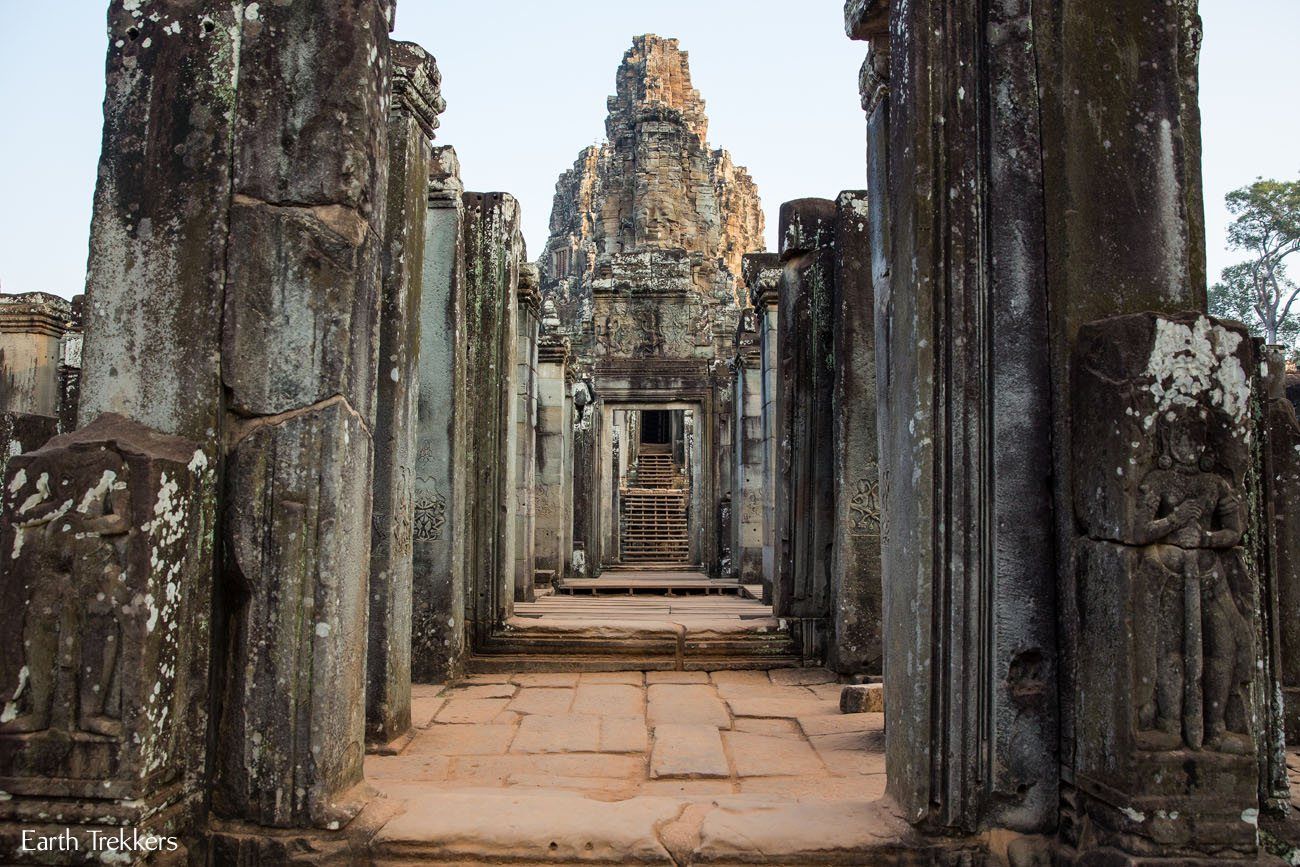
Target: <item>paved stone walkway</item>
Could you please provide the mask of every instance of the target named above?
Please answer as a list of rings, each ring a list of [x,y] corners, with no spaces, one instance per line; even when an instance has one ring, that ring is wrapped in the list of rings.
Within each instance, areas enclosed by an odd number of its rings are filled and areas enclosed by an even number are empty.
[[[823,670],[779,669],[771,671],[555,673],[473,676],[457,688],[415,687],[416,736],[396,755],[367,757],[367,780],[406,810],[381,831],[376,845],[398,860],[415,856],[436,860],[519,858],[536,846],[538,858],[564,864],[569,847],[574,862],[620,861],[640,863],[692,863],[707,852],[761,853],[773,863],[815,863],[818,852],[858,850],[908,833],[905,825],[880,802],[885,786],[883,713],[839,714],[839,684]]]

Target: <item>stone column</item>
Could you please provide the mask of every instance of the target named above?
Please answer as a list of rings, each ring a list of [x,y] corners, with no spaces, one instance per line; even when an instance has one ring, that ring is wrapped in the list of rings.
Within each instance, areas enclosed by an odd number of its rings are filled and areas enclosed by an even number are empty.
[[[473,410],[467,404],[467,334],[462,226],[464,211],[458,161],[452,147],[433,148],[428,187],[420,313],[420,348],[414,492],[413,554],[412,677],[417,683],[438,683],[458,678],[463,670],[466,636],[465,541],[470,530],[466,493],[468,476],[467,421]]]
[[[537,365],[540,312],[537,266],[525,263],[521,267],[518,296],[516,356],[515,451],[516,476],[515,487],[516,504],[515,525],[514,594],[515,601],[533,601],[535,597],[534,582],[535,559],[537,414],[538,410],[537,390],[538,386]]]
[[[439,113],[445,106],[439,93],[440,76],[434,59],[415,43],[396,42],[392,44],[393,92],[388,121],[389,167],[379,342],[379,369],[376,408],[374,476],[372,503],[367,690],[367,740],[372,744],[385,745],[410,729],[412,595],[415,443],[419,379],[417,373],[430,148]]]
[[[205,798],[216,491],[221,425],[220,346],[232,180],[235,66],[243,36],[238,7],[211,1],[143,10],[138,3],[120,0],[109,5],[104,127],[91,229],[87,282],[86,388],[81,403],[82,429],[6,462],[0,567],[0,635],[7,644],[0,654],[0,830],[6,853],[16,849],[22,830],[58,819],[57,832],[72,827],[86,849],[87,825],[105,834],[123,825],[193,840]],[[42,431],[6,425],[6,459],[15,439],[25,449],[41,444],[55,425],[70,427],[69,407],[48,404]],[[72,394],[73,341],[60,356],[48,347],[48,394]]]
[[[764,590],[763,602],[771,603],[776,559],[776,518],[775,513],[777,456],[776,422],[778,410],[777,399],[778,353],[779,347],[778,310],[780,267],[778,254],[772,253],[747,254],[743,260],[744,279],[750,292],[750,300],[756,312],[760,352],[760,382],[763,454],[762,575]]]
[[[1300,743],[1300,428],[1295,407],[1287,398],[1285,388],[1285,360],[1279,347],[1268,349],[1269,390],[1264,407],[1267,451],[1264,478],[1267,508],[1271,513],[1270,566],[1277,579],[1276,587],[1279,604],[1278,628],[1280,632],[1281,678],[1284,706],[1285,735],[1287,744]]]
[[[363,804],[362,761],[364,756],[371,492],[383,244],[388,162],[389,3],[359,0],[345,5],[320,2],[249,5],[242,18],[231,225],[228,243],[221,354],[226,433],[223,601],[226,610],[213,809],[221,816],[273,827],[337,828],[347,823]],[[214,841],[214,860],[232,863],[249,857],[264,841],[232,833]]]
[[[511,614],[514,596],[516,477],[515,439],[517,308],[521,246],[518,241],[519,209],[514,197],[501,193],[465,193],[462,233],[465,263],[465,323],[467,387],[465,406],[468,435],[464,457],[468,479],[467,507],[470,511],[465,540],[468,630],[474,643],[485,642],[495,625]]]
[[[568,406],[568,365],[570,346],[567,339],[548,333],[541,338],[538,357],[538,413],[536,469],[536,572],[540,581],[544,576],[552,581],[565,574],[571,505],[565,497],[570,492],[572,420]]]
[[[776,615],[790,618],[805,657],[825,659],[826,629],[832,603],[831,559],[834,530],[834,479],[832,405],[834,378],[833,339],[835,202],[824,199],[802,199],[783,204],[780,213],[781,260],[783,264],[779,293],[779,376],[777,381],[776,555],[773,602]]]
[[[1096,642],[1083,643],[1081,551],[1075,512],[1075,424],[1082,410],[1071,387],[1077,338],[1087,323],[1142,311],[1204,310],[1205,298],[1195,63],[1200,30],[1193,0],[1158,7],[1104,8],[1095,4],[956,3],[855,0],[846,6],[849,35],[873,43],[862,94],[871,116],[870,188],[887,200],[870,212],[878,293],[876,326],[884,515],[887,752],[890,792],[912,821],[951,830],[1003,826],[1029,831],[1057,828],[1076,857],[1127,858],[1175,826],[1141,804],[1174,781],[1136,770],[1123,789],[1082,782],[1078,774],[1127,734],[1094,726],[1076,735],[1086,716],[1111,713],[1124,690],[1090,691],[1091,707],[1082,706],[1075,673],[1098,659]],[[1123,588],[1127,573],[1113,563],[1086,586]],[[1235,800],[1240,780],[1229,770],[1221,783]],[[1237,829],[1224,828],[1224,853],[1238,844]],[[1134,601],[1117,593],[1111,599],[1112,615]]]
[[[836,200],[833,319],[834,391],[832,397],[835,517],[832,563],[832,636],[828,658],[829,667],[842,674],[882,674],[882,579],[880,553],[882,521],[877,437],[874,312],[867,192],[842,192]]]
[[[598,533],[597,520],[599,450],[602,417],[588,381],[580,380],[571,389],[574,406],[573,435],[573,455],[571,464],[572,492],[572,569],[575,577],[593,577],[597,570]]]
[[[733,527],[732,549],[740,581],[745,584],[763,584],[763,515],[767,492],[765,481],[766,455],[763,428],[762,359],[760,321],[753,309],[742,311],[735,333],[735,367],[734,415],[735,421]]]

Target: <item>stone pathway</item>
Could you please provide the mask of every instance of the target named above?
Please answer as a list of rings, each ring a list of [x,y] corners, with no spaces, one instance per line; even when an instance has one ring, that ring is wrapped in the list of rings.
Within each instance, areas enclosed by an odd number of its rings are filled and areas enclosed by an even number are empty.
[[[691,864],[705,852],[762,852],[770,863],[816,863],[824,852],[875,846],[909,832],[881,801],[885,787],[883,713],[839,714],[839,684],[824,670],[778,669],[767,671],[555,673],[476,675],[457,688],[415,687],[415,736],[399,754],[366,758],[367,781],[406,810],[376,837],[376,851],[394,857],[449,861],[533,857],[555,863],[616,861]]]

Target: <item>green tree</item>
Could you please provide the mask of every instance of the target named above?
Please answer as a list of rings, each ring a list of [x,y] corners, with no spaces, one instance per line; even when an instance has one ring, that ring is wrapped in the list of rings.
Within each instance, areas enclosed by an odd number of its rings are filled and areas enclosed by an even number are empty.
[[[1300,250],[1300,181],[1281,181],[1258,179],[1254,183],[1226,195],[1226,206],[1235,219],[1228,229],[1229,246],[1247,254],[1247,260],[1224,269],[1220,282],[1211,287],[1209,294],[1210,309],[1213,314],[1241,320],[1252,328],[1269,343],[1294,345],[1300,333],[1300,287],[1287,276],[1286,259]]]

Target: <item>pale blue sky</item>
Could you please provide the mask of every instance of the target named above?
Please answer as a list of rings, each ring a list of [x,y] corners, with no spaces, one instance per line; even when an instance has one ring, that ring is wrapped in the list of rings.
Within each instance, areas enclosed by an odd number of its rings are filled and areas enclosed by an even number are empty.
[[[613,92],[615,68],[634,34],[649,32],[676,37],[690,54],[694,83],[707,102],[712,146],[726,148],[756,178],[768,220],[769,245],[773,244],[779,203],[804,196],[826,196],[865,185],[863,117],[858,106],[857,73],[865,47],[843,37],[840,0],[481,0],[399,0],[396,37],[419,42],[436,55],[444,76],[444,94],[449,104],[437,141],[457,147],[468,189],[510,191],[522,201],[528,247],[534,256],[544,243],[555,180],[585,146],[602,138],[606,96]],[[5,26],[0,32],[0,288],[7,292],[41,290],[69,296],[82,290],[102,112],[106,1],[102,0],[0,0]],[[1211,276],[1233,260],[1224,249],[1224,193],[1261,175],[1288,179],[1300,175],[1300,112],[1293,90],[1300,77],[1300,54],[1293,44],[1300,27],[1298,0],[1201,0],[1206,34],[1201,68],[1206,192]]]

